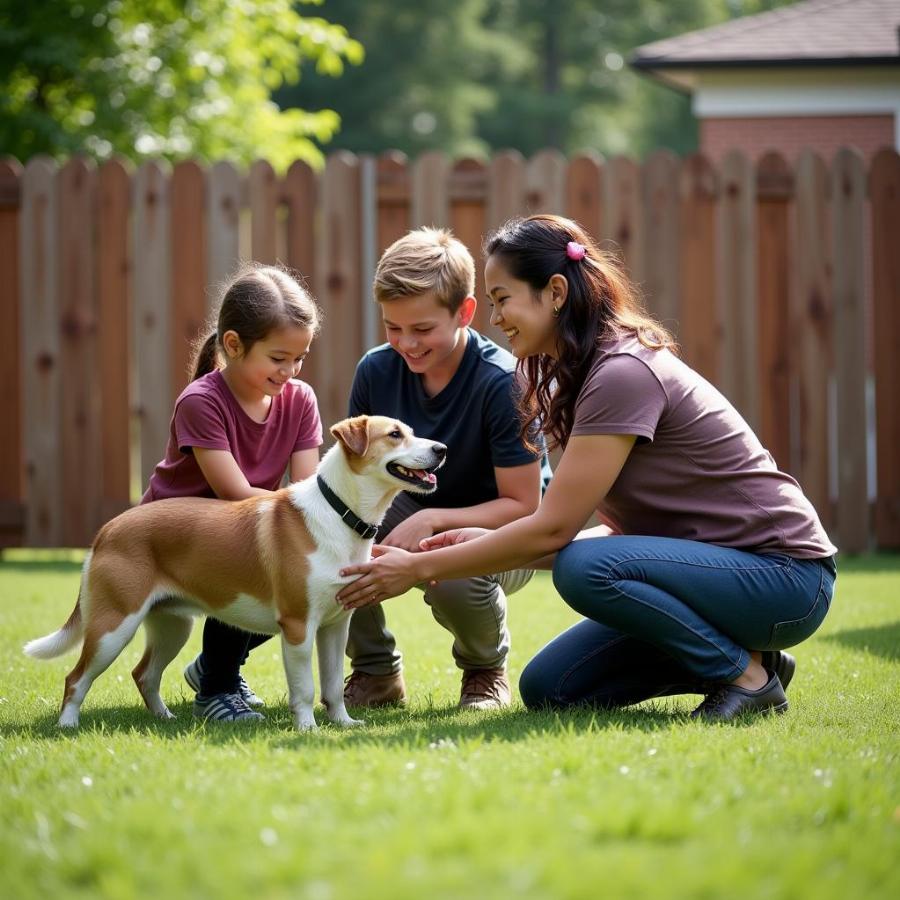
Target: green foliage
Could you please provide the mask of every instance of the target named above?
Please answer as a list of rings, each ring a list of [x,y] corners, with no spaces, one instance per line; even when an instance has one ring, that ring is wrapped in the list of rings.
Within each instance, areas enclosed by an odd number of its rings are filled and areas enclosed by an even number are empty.
[[[279,168],[296,158],[320,161],[318,146],[330,140],[339,126],[339,116],[331,109],[282,111],[269,99],[272,91],[299,78],[301,61],[314,67],[319,76],[341,75],[345,61],[361,63],[363,48],[341,28],[320,18],[300,16],[290,0],[42,0],[25,4],[19,0],[0,0],[0,151],[26,159],[39,152],[62,156],[81,152],[103,159],[114,153],[137,159],[148,156],[226,158],[246,162],[263,155]]]
[[[663,145],[683,154],[696,146],[696,126],[691,114],[689,98],[630,70],[626,60],[636,46],[720,22],[732,16],[750,14],[784,4],[790,0],[461,0],[453,5],[434,0],[394,0],[390,3],[360,3],[355,0],[325,0],[328,17],[342,24],[366,46],[366,62],[336,83],[327,83],[313,73],[298,87],[282,89],[275,97],[282,106],[327,104],[338,110],[343,122],[337,145],[358,152],[375,152],[394,147],[410,154],[437,148],[455,156],[463,153],[486,154],[509,146],[527,154],[552,145],[570,154],[589,147],[607,154],[625,152],[640,155]]]
[[[313,736],[291,732],[279,648],[272,642],[253,651],[246,676],[268,701],[266,722],[239,729],[194,723],[180,669],[199,647],[199,633],[163,677],[163,695],[179,718],[158,723],[142,706],[129,674],[142,652],[140,636],[97,682],[85,702],[80,732],[61,735],[55,725],[64,677],[74,657],[41,664],[20,654],[23,641],[59,627],[72,608],[80,566],[19,553],[0,563],[0,857],[5,897],[30,898],[326,898],[523,898],[762,898],[894,898],[900,893],[900,869],[896,866],[899,776],[897,735],[900,557],[875,557],[841,563],[835,602],[820,632],[795,650],[798,662],[787,715],[734,726],[708,726],[680,715],[698,700],[692,696],[615,712],[527,713],[518,702],[503,713],[462,713],[455,709],[459,680],[447,638],[416,593],[387,603],[387,614],[404,652],[411,708],[367,712],[368,728],[348,733],[326,726]],[[514,680],[531,654],[576,617],[557,598],[548,575],[542,573],[510,602]]]

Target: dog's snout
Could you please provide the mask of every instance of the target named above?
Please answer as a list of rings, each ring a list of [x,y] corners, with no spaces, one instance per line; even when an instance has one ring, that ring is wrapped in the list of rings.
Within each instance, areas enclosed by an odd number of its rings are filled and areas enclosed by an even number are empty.
[[[432,443],[432,451],[438,459],[443,460],[446,458],[447,450],[447,446],[440,443]]]

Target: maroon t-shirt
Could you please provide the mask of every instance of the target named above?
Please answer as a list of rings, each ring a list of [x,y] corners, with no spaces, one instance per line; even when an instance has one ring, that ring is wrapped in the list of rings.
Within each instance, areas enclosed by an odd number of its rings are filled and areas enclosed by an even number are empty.
[[[194,447],[230,451],[251,486],[271,490],[278,490],[294,452],[319,447],[323,441],[322,427],[315,396],[311,386],[293,379],[273,400],[265,422],[256,422],[242,409],[218,369],[189,384],[176,401],[165,458],[157,465],[141,503],[176,497],[215,497],[192,453]]]
[[[638,440],[598,512],[625,533],[688,539],[764,553],[782,553],[800,559],[829,557],[836,552],[814,509],[795,480],[780,470],[739,413],[716,388],[667,350],[651,351],[630,335],[607,339],[600,345],[576,402],[572,435],[633,434]]]

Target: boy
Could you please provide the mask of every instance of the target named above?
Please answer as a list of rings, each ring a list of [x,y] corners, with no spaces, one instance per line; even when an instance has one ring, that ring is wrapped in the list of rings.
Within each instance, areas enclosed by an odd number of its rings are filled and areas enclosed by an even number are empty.
[[[389,510],[375,541],[417,552],[421,539],[451,528],[471,526],[494,528],[533,512],[540,503],[542,476],[550,476],[544,453],[539,460],[519,439],[519,422],[512,395],[515,361],[511,354],[468,327],[475,313],[474,262],[466,247],[445,230],[424,228],[408,233],[385,251],[375,272],[374,293],[382,311],[388,343],[370,351],[359,361],[351,391],[349,415],[376,414],[396,417],[410,425],[418,435],[447,444],[448,460],[438,473],[438,491],[424,498],[401,494]],[[511,702],[505,665],[510,643],[506,620],[506,594],[521,588],[533,573],[520,570],[484,577],[456,580],[421,587],[436,620],[453,635],[453,656],[463,672],[459,706],[467,708],[499,708]],[[356,706],[398,705],[407,701],[401,658],[380,604],[354,612],[347,651],[353,668],[345,690],[345,703]]]

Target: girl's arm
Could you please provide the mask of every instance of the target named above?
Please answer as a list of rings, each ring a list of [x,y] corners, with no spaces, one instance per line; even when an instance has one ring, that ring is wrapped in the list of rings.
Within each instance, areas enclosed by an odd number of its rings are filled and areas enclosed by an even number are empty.
[[[193,447],[193,453],[204,477],[218,498],[225,500],[241,500],[253,496],[271,494],[268,490],[251,486],[230,451]]]
[[[319,452],[318,447],[296,451],[292,454],[290,464],[290,481],[293,482],[299,481],[309,477],[315,472],[319,461]]]
[[[368,605],[402,593],[418,583],[474,576],[522,567],[560,549],[574,539],[616,480],[636,440],[632,435],[590,435],[570,438],[541,505],[534,514],[517,520],[481,537],[438,550],[413,554],[392,548],[379,548],[373,552],[377,557],[368,563],[344,568],[340,574],[361,576],[338,593],[338,601],[346,608]]]

